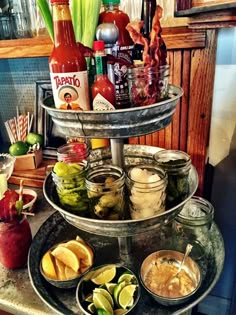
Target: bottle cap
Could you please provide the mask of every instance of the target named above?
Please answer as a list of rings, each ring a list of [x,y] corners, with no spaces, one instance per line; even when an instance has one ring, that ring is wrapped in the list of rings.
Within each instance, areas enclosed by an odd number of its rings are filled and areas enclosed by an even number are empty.
[[[120,4],[120,0],[102,0],[103,5],[112,4]]]
[[[93,50],[96,51],[100,51],[104,50],[105,47],[104,42],[103,40],[97,40],[99,41],[94,41],[93,46]]]

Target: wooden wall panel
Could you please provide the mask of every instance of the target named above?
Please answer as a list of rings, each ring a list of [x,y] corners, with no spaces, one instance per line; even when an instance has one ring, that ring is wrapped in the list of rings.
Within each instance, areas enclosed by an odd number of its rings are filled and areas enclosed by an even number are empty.
[[[172,123],[164,129],[149,135],[129,139],[129,143],[138,144],[143,144],[157,146],[162,148],[182,150],[190,154],[193,164],[196,168],[199,176],[199,186],[197,194],[203,195],[205,166],[207,155],[207,149],[209,137],[212,103],[215,65],[216,43],[216,30],[208,30],[205,48],[180,49],[168,51],[168,61],[170,65],[170,83],[183,87],[184,94],[176,108],[176,111],[173,117]]]

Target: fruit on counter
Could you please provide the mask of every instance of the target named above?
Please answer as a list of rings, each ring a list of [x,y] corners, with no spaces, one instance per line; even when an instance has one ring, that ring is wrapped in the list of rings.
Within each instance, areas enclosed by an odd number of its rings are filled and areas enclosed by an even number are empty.
[[[60,243],[53,248],[46,252],[42,258],[41,263],[42,270],[45,276],[53,280],[69,280],[79,276],[86,271],[93,265],[94,259],[94,253],[91,247],[79,237],[74,240],[70,240],[66,242]]]
[[[29,146],[25,143],[22,141],[18,141],[14,143],[9,147],[9,153],[14,156],[18,156],[27,154],[28,150],[29,150]]]
[[[27,134],[26,139],[26,143],[29,145],[33,145],[39,143],[40,146],[44,145],[43,144],[43,136],[40,134],[35,133],[31,132]]]
[[[59,199],[62,206],[67,210],[81,216],[88,215],[88,201],[87,192],[85,184],[85,168],[87,167],[78,163],[66,163],[61,161],[54,164],[53,172],[52,176],[55,183]]]
[[[84,280],[86,288],[82,286],[85,291],[86,289],[86,294],[83,292],[82,296],[85,296],[84,301],[81,300],[83,307],[87,309],[89,313],[94,314],[92,313],[103,315],[119,315],[126,314],[129,309],[133,307],[138,296],[138,283],[137,279],[134,274],[127,272],[124,268],[114,265],[110,264],[91,271],[87,273]]]

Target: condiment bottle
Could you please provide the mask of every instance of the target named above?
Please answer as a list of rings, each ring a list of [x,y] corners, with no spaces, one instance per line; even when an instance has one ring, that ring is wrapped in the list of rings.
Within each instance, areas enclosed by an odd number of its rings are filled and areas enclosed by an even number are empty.
[[[132,56],[133,42],[126,28],[127,25],[130,21],[129,16],[121,10],[119,8],[120,0],[103,0],[104,11],[100,13],[99,19],[99,23],[115,23],[119,30],[119,34],[118,39],[116,43],[112,49],[112,54],[116,57],[120,58],[124,62],[115,62],[114,67],[115,82],[116,94],[116,108],[121,109],[130,107],[128,86],[127,73],[128,65],[132,63]]]
[[[95,42],[93,46],[95,62],[96,74],[95,82],[93,84],[91,88],[92,90],[92,97],[93,101],[92,104],[94,110],[114,110],[116,101],[115,100],[115,88],[113,83],[109,80],[107,72],[107,57],[105,51],[104,40],[93,41]]]
[[[50,75],[51,79],[54,100],[56,108],[62,109],[85,110],[90,110],[88,80],[87,67],[85,58],[77,47],[69,7],[69,0],[51,0],[54,31],[54,47],[49,60]]]

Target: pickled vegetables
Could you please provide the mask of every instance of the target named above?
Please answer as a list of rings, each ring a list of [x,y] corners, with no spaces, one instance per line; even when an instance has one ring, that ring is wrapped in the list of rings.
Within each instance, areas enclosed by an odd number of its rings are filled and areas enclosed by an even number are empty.
[[[56,185],[56,188],[60,202],[64,209],[65,209],[81,216],[85,216],[88,215],[88,201],[87,192],[85,184],[86,165],[83,164],[73,163],[57,162],[54,167],[52,176],[54,181]]]

